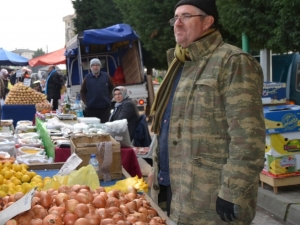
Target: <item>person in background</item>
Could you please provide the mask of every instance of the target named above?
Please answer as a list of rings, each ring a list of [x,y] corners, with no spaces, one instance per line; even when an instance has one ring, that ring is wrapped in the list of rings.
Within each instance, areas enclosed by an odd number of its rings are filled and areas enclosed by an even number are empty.
[[[4,95],[3,99],[5,100],[5,98],[9,91],[9,88],[8,87],[10,82],[8,78],[8,71],[5,69],[1,69],[0,74],[0,78],[3,82],[4,86]]]
[[[113,121],[118,120],[127,119],[128,125],[128,129],[131,141],[133,140],[134,133],[139,121],[140,116],[139,111],[135,103],[128,97],[127,90],[126,88],[122,86],[118,86],[113,89],[113,95],[115,102],[114,110],[109,119],[109,121]]]
[[[95,117],[99,118],[101,123],[108,122],[110,115],[111,105],[111,101],[112,97],[111,94],[114,87],[112,80],[109,74],[101,70],[101,63],[99,59],[93,58],[90,62],[91,73],[87,74],[84,79],[81,88],[80,92],[81,98],[84,103],[86,107],[84,113],[84,117]]]
[[[33,82],[32,88],[37,92],[39,92],[43,93],[41,83],[38,79],[37,81]]]
[[[52,103],[53,109],[54,110],[58,109],[58,100],[60,99],[61,95],[60,91],[61,87],[61,83],[59,74],[58,73],[53,65],[50,65],[48,68],[48,74],[45,86],[45,94],[47,95],[47,99],[50,103],[52,99]]]
[[[174,27],[174,33],[177,44],[175,48],[167,52],[169,67],[168,71],[156,95],[151,111],[154,117],[152,128],[158,139],[157,146],[153,156],[153,173],[149,175],[149,183],[152,179],[151,195],[155,201],[163,200],[167,201],[167,210],[171,220],[178,224],[211,225],[227,224],[236,225],[249,225],[255,216],[259,179],[259,174],[264,166],[265,127],[261,97],[263,84],[263,74],[260,64],[250,55],[238,48],[223,42],[221,34],[217,28],[218,22],[218,11],[214,0],[181,0],[174,6],[174,17],[170,21],[170,25]]]
[[[10,71],[9,72],[10,77],[9,75],[9,77],[11,85],[14,85],[16,82],[16,71],[12,70]]]
[[[26,78],[30,79],[31,76],[30,75],[31,70],[27,69],[29,68],[24,67],[23,69],[22,67],[23,75],[22,76],[18,78],[19,83],[20,82],[24,82],[25,77]]]

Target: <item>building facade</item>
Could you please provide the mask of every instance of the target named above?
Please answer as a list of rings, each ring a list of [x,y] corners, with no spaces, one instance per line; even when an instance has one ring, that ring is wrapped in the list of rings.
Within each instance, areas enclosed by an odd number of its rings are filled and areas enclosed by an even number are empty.
[[[73,19],[76,17],[75,12],[74,14],[63,17],[63,21],[65,24],[65,44],[69,41],[75,36],[75,32],[74,31],[75,29]]]

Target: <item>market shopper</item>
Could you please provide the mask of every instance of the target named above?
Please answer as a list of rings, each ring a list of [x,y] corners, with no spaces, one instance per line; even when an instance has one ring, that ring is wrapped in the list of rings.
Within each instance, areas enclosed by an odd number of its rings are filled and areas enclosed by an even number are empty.
[[[81,88],[80,92],[81,98],[84,103],[86,107],[84,113],[84,117],[95,117],[99,118],[101,123],[108,122],[110,115],[112,94],[111,94],[114,87],[111,78],[109,74],[101,70],[101,63],[99,59],[93,58],[90,62],[91,73],[87,74],[84,79]]]
[[[108,121],[113,121],[118,120],[127,119],[128,125],[128,129],[131,141],[133,140],[135,130],[139,122],[139,120],[140,116],[139,111],[135,103],[130,99],[129,98],[126,88],[122,86],[118,86],[113,89],[113,95],[115,103],[113,112],[110,117]]]
[[[58,101],[61,97],[61,92],[60,94],[61,87],[61,83],[59,74],[56,70],[54,65],[50,65],[48,68],[48,74],[45,86],[45,94],[47,95],[47,99],[50,103],[52,101],[53,110],[59,109],[58,108]]]
[[[0,74],[0,78],[2,81],[4,85],[4,94],[3,99],[5,99],[5,97],[8,93],[9,92],[9,88],[8,87],[10,82],[8,78],[8,71],[5,69],[1,69]]]
[[[177,43],[175,49],[167,51],[169,62],[169,69],[156,95],[151,112],[154,117],[152,128],[158,139],[156,150],[153,157],[154,169],[153,174],[149,175],[150,183],[153,178],[151,193],[155,201],[167,200],[167,209],[171,219],[177,224],[213,225],[218,224],[249,225],[255,216],[259,178],[259,174],[263,167],[264,157],[265,130],[261,98],[263,79],[262,69],[257,61],[253,57],[234,46],[224,43],[221,35],[217,28],[218,22],[218,11],[214,0],[181,0],[176,4],[174,17],[170,21],[170,25],[174,27],[174,34]]]

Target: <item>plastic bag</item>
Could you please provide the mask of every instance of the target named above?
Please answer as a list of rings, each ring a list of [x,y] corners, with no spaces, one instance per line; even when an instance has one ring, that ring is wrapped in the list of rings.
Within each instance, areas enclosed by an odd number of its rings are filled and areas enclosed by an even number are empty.
[[[51,188],[57,189],[62,185],[66,185],[71,186],[77,184],[82,185],[86,185],[90,187],[93,190],[100,186],[100,182],[97,174],[95,170],[91,164],[87,166],[82,167],[78,170],[76,170],[65,176],[61,176],[55,175],[49,182],[45,184],[43,190],[47,190]]]
[[[127,193],[128,187],[131,186],[138,190],[138,191],[143,192],[148,192],[148,184],[143,180],[145,179],[141,178],[139,180],[138,176],[133,177],[127,178],[123,180],[117,181],[115,185],[110,186],[106,187],[104,187],[106,191],[107,192],[113,190],[119,190],[125,193]]]
[[[130,139],[127,123],[127,119],[123,119],[121,120],[117,120],[110,122],[106,122],[105,125],[105,132],[109,133],[116,141],[120,142],[121,147],[133,147],[133,146]]]

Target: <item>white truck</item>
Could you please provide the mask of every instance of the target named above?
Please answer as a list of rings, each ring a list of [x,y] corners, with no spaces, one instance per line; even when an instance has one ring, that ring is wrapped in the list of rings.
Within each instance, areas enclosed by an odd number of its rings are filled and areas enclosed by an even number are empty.
[[[127,24],[117,24],[106,28],[86,30],[72,38],[66,45],[66,62],[68,78],[68,87],[70,88],[71,96],[74,97],[80,90],[84,76],[90,72],[90,68],[89,63],[92,58],[98,58],[101,62],[102,66],[101,70],[103,70],[110,74],[115,86],[125,86],[131,99],[136,102],[137,106],[142,110],[147,106],[148,88],[144,73],[141,46],[139,38],[135,31]]]

